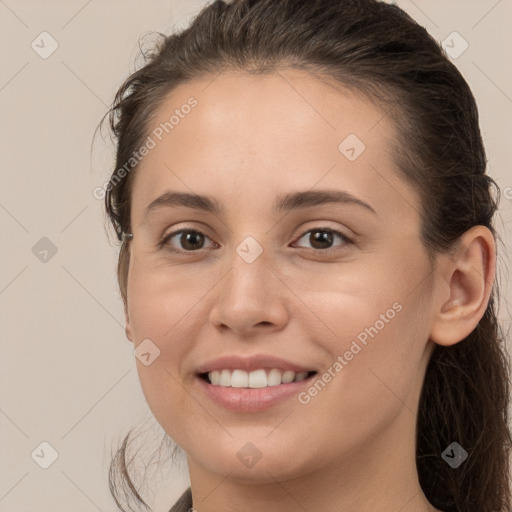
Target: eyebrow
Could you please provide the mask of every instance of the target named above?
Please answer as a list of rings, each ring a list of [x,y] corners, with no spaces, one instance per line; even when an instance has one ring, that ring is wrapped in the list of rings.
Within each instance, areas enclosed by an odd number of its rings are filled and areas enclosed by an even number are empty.
[[[376,215],[376,211],[368,204],[360,199],[345,191],[335,190],[310,190],[306,191],[296,192],[278,196],[274,204],[273,209],[277,213],[329,204],[348,204],[361,206]],[[149,213],[163,207],[185,207],[215,214],[220,216],[224,214],[225,210],[221,203],[215,198],[211,196],[191,193],[167,191],[152,202],[146,207],[145,216]]]

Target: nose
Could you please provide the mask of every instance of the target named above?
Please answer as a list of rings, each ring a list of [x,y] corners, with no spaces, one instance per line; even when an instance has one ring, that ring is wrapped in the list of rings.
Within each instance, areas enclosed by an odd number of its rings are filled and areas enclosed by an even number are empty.
[[[269,265],[264,253],[250,264],[236,253],[231,259],[231,269],[215,288],[214,303],[210,313],[210,322],[218,329],[231,329],[237,333],[248,336],[265,332],[279,331],[284,328],[289,319],[289,312],[287,306],[287,298],[291,293],[276,270]]]

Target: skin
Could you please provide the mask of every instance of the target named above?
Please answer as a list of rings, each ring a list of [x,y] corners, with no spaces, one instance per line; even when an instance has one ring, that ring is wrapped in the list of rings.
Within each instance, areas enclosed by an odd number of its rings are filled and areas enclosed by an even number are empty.
[[[199,102],[142,160],[134,180],[132,199],[132,233],[127,293],[126,334],[136,347],[149,338],[162,352],[148,367],[136,360],[142,389],[155,418],[187,454],[194,506],[199,512],[321,510],[325,512],[405,512],[434,511],[419,486],[415,462],[415,421],[426,367],[435,344],[450,345],[458,342],[473,330],[486,309],[494,274],[495,250],[492,234],[481,225],[465,233],[453,255],[439,255],[432,269],[420,239],[419,195],[398,174],[390,148],[395,132],[391,121],[371,102],[295,69],[262,76],[228,72],[188,83],[170,92],[149,129],[154,129],[192,96]],[[361,333],[396,303],[403,307],[307,405],[293,397],[262,412],[242,413],[228,410],[212,402],[198,387],[194,368],[213,358],[228,354],[272,354],[313,369],[328,369]],[[274,215],[271,207],[277,195],[313,189],[344,190],[372,206],[376,214],[358,205],[324,205]],[[167,190],[213,195],[227,210],[220,216],[183,207],[165,207],[145,216],[144,209]],[[161,236],[184,228],[199,230],[206,235],[203,246],[179,256],[168,249],[187,251],[177,235],[164,249],[157,246]],[[354,245],[334,236],[330,256],[314,245],[310,230],[328,227],[355,239]],[[337,148],[349,134],[355,134],[367,147],[355,161],[349,161]],[[236,253],[236,247],[249,235],[263,247],[263,253],[250,265]],[[249,469],[236,455],[248,441],[261,451],[261,459]]]

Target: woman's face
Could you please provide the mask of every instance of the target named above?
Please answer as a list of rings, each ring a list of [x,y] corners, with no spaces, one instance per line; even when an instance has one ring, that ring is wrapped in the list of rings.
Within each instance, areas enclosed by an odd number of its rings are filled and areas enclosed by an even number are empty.
[[[128,278],[127,334],[136,346],[137,366],[143,391],[153,414],[169,435],[188,453],[189,463],[200,470],[258,483],[294,477],[335,464],[355,469],[373,459],[383,459],[406,447],[407,460],[400,463],[414,469],[415,415],[427,363],[434,345],[429,340],[435,279],[420,237],[419,197],[398,174],[390,149],[395,136],[392,120],[370,102],[338,90],[302,71],[284,71],[264,76],[226,73],[182,85],[170,94],[151,123],[147,149],[133,182],[131,255]],[[208,196],[219,211],[210,212],[204,200],[172,201],[171,193]],[[226,370],[219,375],[222,385],[212,385],[197,374],[211,369]],[[296,378],[300,370],[317,373],[300,382],[286,383],[287,378]],[[165,235],[181,230],[191,231],[169,237],[159,246]]]

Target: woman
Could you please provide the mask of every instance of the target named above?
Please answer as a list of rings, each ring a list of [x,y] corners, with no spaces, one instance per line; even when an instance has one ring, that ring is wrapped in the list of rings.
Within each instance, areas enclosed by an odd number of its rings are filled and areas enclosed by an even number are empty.
[[[509,460],[511,438],[508,426],[509,365],[496,315],[496,236],[492,220],[497,207],[486,165],[475,100],[466,82],[429,34],[398,7],[373,0],[237,0],[211,2],[183,32],[163,38],[144,66],[129,77],[117,93],[109,118],[117,143],[116,166],[106,190],[106,210],[121,242],[118,277],[126,314],[126,336],[134,345],[140,382],[150,409],[168,437],[186,454],[191,485],[172,511],[195,509],[200,512],[297,510],[406,512],[433,511],[511,511]],[[139,504],[146,505],[128,474],[127,437],[111,466],[111,490],[121,510],[119,477]]]

